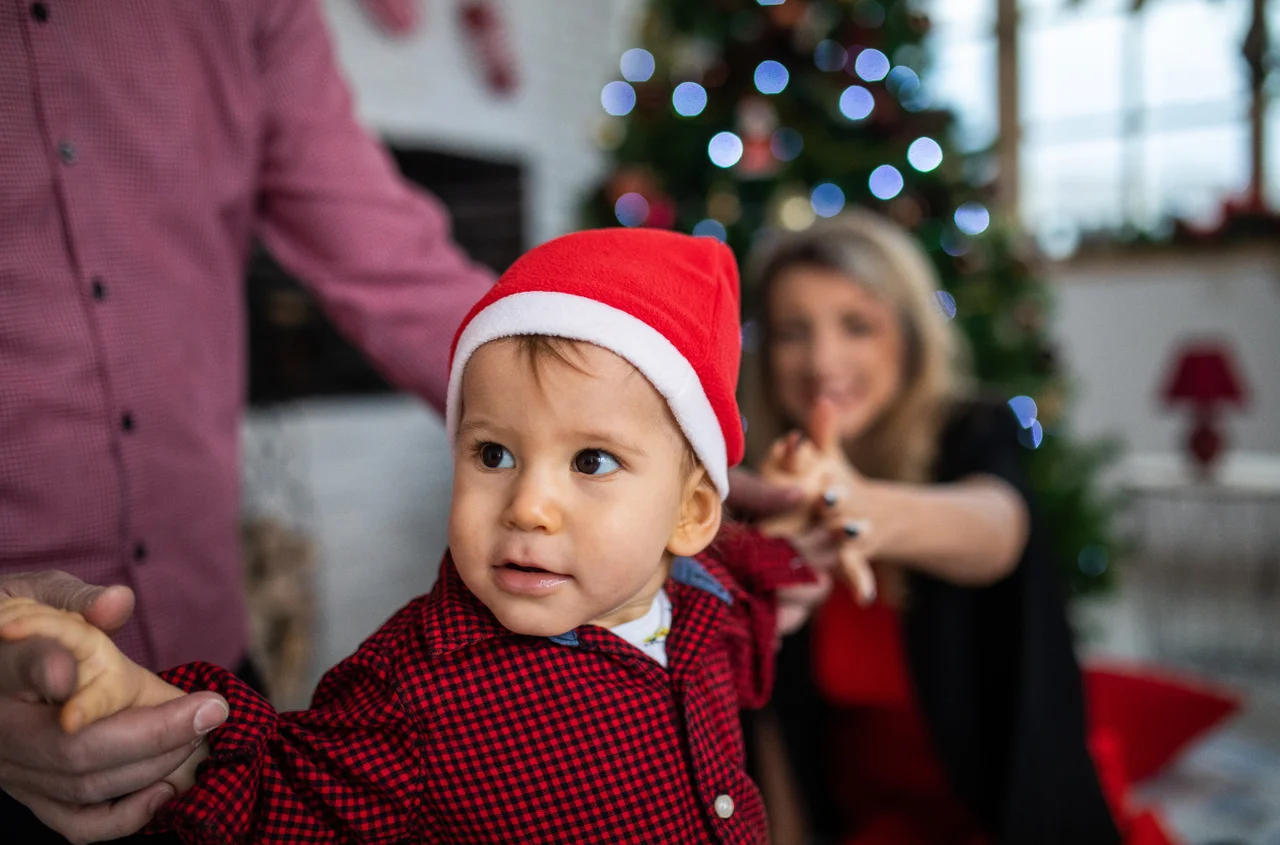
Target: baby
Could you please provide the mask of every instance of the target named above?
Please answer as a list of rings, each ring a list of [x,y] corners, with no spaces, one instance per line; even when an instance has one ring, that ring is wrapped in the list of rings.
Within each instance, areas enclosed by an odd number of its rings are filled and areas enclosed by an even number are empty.
[[[69,731],[125,707],[146,706],[195,690],[215,690],[231,702],[229,721],[170,779],[182,793],[152,823],[192,842],[765,842],[768,833],[760,794],[746,772],[738,709],[762,705],[769,695],[777,637],[776,594],[781,587],[815,581],[786,542],[720,523],[730,467],[743,457],[743,429],[734,396],[740,352],[738,275],[731,252],[717,241],[652,230],[613,229],[570,234],[536,248],[514,264],[465,320],[454,342],[446,420],[456,456],[448,549],[432,592],[409,603],[321,681],[310,710],[280,715],[227,671],[205,664],[184,665],[156,676],[129,662],[108,639],[77,616],[24,601],[0,603],[0,638],[51,637],[65,644],[80,662],[79,689],[61,711]]]

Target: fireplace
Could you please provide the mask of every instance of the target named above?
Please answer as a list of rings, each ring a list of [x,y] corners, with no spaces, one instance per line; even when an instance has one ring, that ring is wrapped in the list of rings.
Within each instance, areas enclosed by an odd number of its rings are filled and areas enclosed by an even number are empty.
[[[394,390],[334,328],[309,292],[288,274],[259,243],[253,250],[246,283],[249,354],[249,403],[256,406],[313,396],[346,396],[385,393]],[[473,259],[501,272],[525,249],[524,168],[520,163],[487,160],[422,149],[392,146],[391,151],[401,171],[409,180],[427,188],[441,200],[452,216],[454,238]]]

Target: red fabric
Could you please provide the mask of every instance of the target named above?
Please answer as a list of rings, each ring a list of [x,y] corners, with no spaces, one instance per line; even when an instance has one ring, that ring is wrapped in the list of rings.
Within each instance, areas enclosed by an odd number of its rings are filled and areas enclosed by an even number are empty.
[[[989,842],[966,807],[956,798],[934,750],[911,688],[897,610],[880,603],[860,608],[848,588],[838,584],[814,618],[814,678],[824,697],[841,708],[831,726],[832,760],[838,761],[832,773],[835,796],[853,833],[844,845],[983,845]]]
[[[784,582],[793,555],[786,546],[760,544],[743,560],[724,559],[718,549],[694,562],[679,560],[666,587],[673,605],[673,626],[667,641],[669,671],[606,629],[586,625],[553,640],[509,633],[465,587],[447,556],[433,592],[407,606],[321,681],[311,711],[279,715],[229,673],[201,663],[177,668],[166,679],[187,690],[214,689],[227,696],[232,710],[228,724],[211,735],[211,757],[201,768],[197,785],[163,810],[155,829],[176,828],[188,843],[290,843],[306,842],[523,843],[603,842],[764,843],[767,836],[763,803],[746,771],[738,708],[761,703],[769,688],[754,672],[772,662],[775,620],[772,597],[750,593],[726,571],[739,565],[761,577]],[[712,809],[721,794],[733,799],[733,812],[724,820]]]
[[[435,200],[404,185],[382,147],[358,125],[316,0],[114,0],[110,3],[0,0],[0,408],[0,573],[56,567],[94,584],[130,584],[138,594],[137,610],[116,641],[133,659],[156,669],[198,659],[234,666],[245,654],[246,632],[239,546],[241,408],[245,389],[243,271],[254,234],[260,235],[284,266],[311,286],[332,318],[392,380],[442,407],[452,329],[492,281],[489,272],[469,263],[450,240],[448,218]]]
[[[1087,669],[1084,676],[1088,713],[1093,732],[1112,737],[1118,748],[1119,762],[1128,783],[1136,783],[1158,774],[1187,744],[1238,710],[1240,702],[1237,696],[1199,681],[1176,677],[1167,671],[1095,665]]]
[[[514,263],[467,316],[454,339],[454,350],[461,332],[476,315],[497,300],[516,294],[537,291],[577,295],[616,308],[659,331],[693,367],[724,434],[728,467],[736,466],[744,456],[744,432],[735,396],[741,352],[740,303],[737,265],[732,252],[718,240],[659,230],[613,228],[578,232],[557,238],[532,249]]]
[[[833,727],[833,757],[841,763],[834,775],[840,805],[848,810],[856,833],[845,845],[921,845],[982,843],[986,841],[954,796],[933,750],[911,690],[897,611],[878,603],[861,609],[847,588],[838,587],[814,617],[814,661],[816,685],[829,701],[847,710]],[[1119,823],[1126,845],[1175,845],[1155,811],[1133,806],[1130,796],[1133,785],[1159,773],[1183,747],[1239,708],[1239,698],[1205,684],[1151,671],[1095,666],[1083,672],[1089,721],[1089,747],[1105,797]]]

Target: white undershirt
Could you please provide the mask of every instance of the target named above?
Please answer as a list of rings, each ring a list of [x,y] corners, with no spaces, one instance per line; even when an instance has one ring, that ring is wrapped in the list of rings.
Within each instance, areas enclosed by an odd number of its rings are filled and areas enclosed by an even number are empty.
[[[672,608],[671,603],[664,589],[660,589],[656,595],[650,608],[644,615],[632,621],[621,624],[610,629],[615,634],[634,646],[666,668],[667,660],[665,644],[672,623]]]

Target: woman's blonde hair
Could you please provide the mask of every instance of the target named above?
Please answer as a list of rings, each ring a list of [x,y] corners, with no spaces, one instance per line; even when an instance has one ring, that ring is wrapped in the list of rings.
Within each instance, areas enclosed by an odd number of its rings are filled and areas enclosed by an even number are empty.
[[[768,311],[772,287],[784,271],[801,266],[837,271],[894,306],[900,320],[904,342],[903,382],[895,400],[855,443],[845,444],[850,458],[860,471],[872,477],[920,482],[929,480],[941,430],[953,402],[967,386],[967,357],[963,343],[939,308],[937,275],[929,258],[910,234],[889,219],[869,211],[853,210],[814,225],[802,232],[775,234],[756,248],[748,262],[748,290],[756,302],[757,341],[744,366],[742,397],[749,421],[748,458],[757,464],[775,438],[800,421],[786,419],[777,403],[770,366],[772,335]]]

